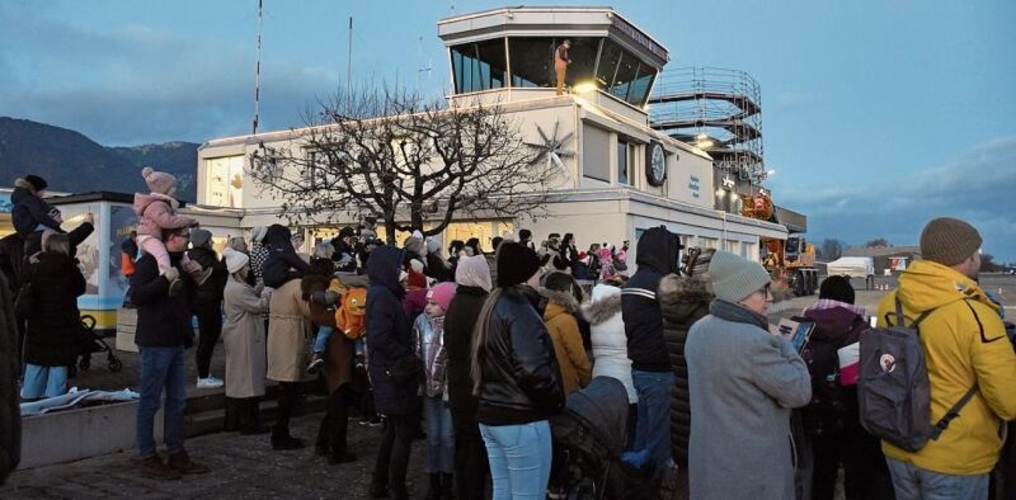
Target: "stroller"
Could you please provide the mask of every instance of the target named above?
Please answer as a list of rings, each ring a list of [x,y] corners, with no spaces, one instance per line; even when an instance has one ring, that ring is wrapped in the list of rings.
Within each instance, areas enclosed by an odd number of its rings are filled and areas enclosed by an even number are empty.
[[[91,354],[105,352],[107,361],[107,367],[111,372],[116,373],[120,372],[124,366],[119,358],[101,336],[95,333],[94,328],[97,320],[91,315],[85,315],[81,317],[82,330],[81,349],[81,358],[78,363],[77,367],[83,372],[87,372],[91,367]]]
[[[624,386],[620,381],[609,377],[595,377],[587,387],[568,396],[564,411],[550,419],[555,455],[561,460],[553,466],[561,469],[555,476],[567,493],[567,499],[611,499],[624,497],[625,482],[620,463],[620,455],[625,446],[628,414],[628,397]]]

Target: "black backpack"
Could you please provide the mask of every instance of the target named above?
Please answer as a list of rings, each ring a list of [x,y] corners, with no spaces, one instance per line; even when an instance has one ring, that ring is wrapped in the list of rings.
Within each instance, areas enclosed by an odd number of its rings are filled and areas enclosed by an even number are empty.
[[[851,398],[848,392],[854,392],[840,385],[839,376],[838,345],[828,341],[812,338],[802,354],[807,364],[812,382],[812,400],[802,411],[802,421],[805,432],[810,435],[822,436],[839,432],[848,426],[856,409],[856,397]]]

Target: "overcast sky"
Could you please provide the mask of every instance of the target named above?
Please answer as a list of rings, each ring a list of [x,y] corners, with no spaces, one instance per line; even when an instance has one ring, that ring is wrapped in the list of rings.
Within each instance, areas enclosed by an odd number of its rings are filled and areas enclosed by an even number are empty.
[[[1016,262],[1016,7],[1016,2],[1001,0],[966,2],[928,0],[780,1],[750,0],[728,1],[626,0],[613,6],[665,45],[672,55],[668,67],[710,66],[745,70],[762,84],[765,161],[777,173],[769,182],[776,203],[808,214],[812,239],[835,237],[856,245],[881,236],[896,244],[915,244],[924,221],[941,214],[972,220],[985,237],[984,251]],[[198,141],[250,132],[252,118],[257,0],[105,0],[96,2],[4,0],[0,2],[0,115],[29,119],[74,129],[105,145],[129,145],[176,140]],[[385,0],[369,2],[329,0],[264,0],[261,129],[268,130],[302,125],[304,113],[346,81],[348,18],[353,16],[353,81],[398,82],[427,94],[439,96],[450,82],[447,56],[436,34],[436,21],[447,16],[507,5],[488,0]],[[554,0],[548,4],[565,5],[581,2]]]

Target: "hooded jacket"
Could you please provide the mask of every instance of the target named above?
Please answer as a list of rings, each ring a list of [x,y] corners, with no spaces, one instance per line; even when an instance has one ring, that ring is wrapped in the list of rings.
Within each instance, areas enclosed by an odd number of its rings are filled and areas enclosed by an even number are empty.
[[[975,281],[946,266],[928,260],[918,260],[900,276],[898,289],[882,299],[878,311],[879,325],[895,324],[895,299],[899,296],[907,322],[913,322],[921,313],[934,309],[920,324],[920,339],[924,350],[931,390],[931,421],[936,423],[975,383],[979,389],[937,440],[930,441],[917,453],[909,453],[883,441],[882,446],[886,456],[938,473],[957,475],[977,475],[989,473],[997,461],[1002,444],[998,431],[1003,422],[1016,418],[1016,356],[1006,334],[997,306],[985,294]]]
[[[269,251],[262,270],[262,276],[265,286],[278,289],[290,280],[302,278],[310,269],[309,264],[301,259],[297,254],[292,244],[292,235],[288,228],[278,224],[274,224],[267,229],[265,238]]]
[[[678,254],[681,247],[678,236],[662,227],[655,227],[646,231],[638,241],[636,262],[639,268],[622,290],[622,312],[628,344],[628,354],[633,363],[633,369],[654,372],[664,372],[672,370],[663,335],[663,318],[657,294],[659,283],[664,275],[679,272]]]
[[[561,375],[565,396],[588,385],[591,378],[591,365],[584,347],[577,318],[581,317],[581,310],[573,295],[568,293],[540,288],[540,294],[548,300],[543,318],[552,341]]]
[[[24,358],[27,363],[42,366],[65,366],[73,364],[83,345],[81,319],[76,299],[85,292],[86,283],[74,259],[66,255],[45,252],[39,255],[37,263],[30,266],[31,292],[35,294],[33,309],[27,319],[27,333],[24,348]]]
[[[410,322],[401,304],[405,291],[399,283],[399,274],[406,251],[387,245],[377,247],[371,254],[367,268],[370,285],[368,290],[366,319],[369,375],[374,389],[375,404],[379,412],[386,415],[406,415],[415,413],[419,404],[417,396],[418,378],[399,383],[389,378],[388,369],[401,359],[414,355],[414,341]]]
[[[11,195],[10,199],[13,206],[11,216],[16,232],[23,237],[35,231],[36,227],[40,224],[61,233],[60,225],[50,215],[53,208],[50,204],[35,195],[35,190],[31,183],[19,177],[15,182],[15,188]]]
[[[179,201],[169,196],[157,193],[146,194],[140,193],[135,193],[133,208],[139,219],[137,230],[138,236],[148,236],[163,239],[163,231],[191,227],[197,224],[196,220],[189,217],[177,215],[176,211],[179,207]]]
[[[708,291],[705,282],[699,278],[669,274],[660,280],[658,295],[662,310],[663,322],[663,335],[670,360],[670,364],[675,376],[675,383],[671,390],[670,416],[671,420],[671,445],[674,460],[681,465],[686,465],[687,461],[691,424],[691,408],[687,362],[685,356],[685,344],[689,331],[694,323],[708,314],[709,304],[713,297]]]
[[[628,397],[629,404],[637,404],[638,398],[634,386],[631,371],[631,362],[627,354],[627,344],[621,312],[621,289],[605,284],[598,284],[592,290],[591,303],[583,308],[583,314],[590,324],[593,359],[592,377],[605,376],[615,378],[624,384]]]

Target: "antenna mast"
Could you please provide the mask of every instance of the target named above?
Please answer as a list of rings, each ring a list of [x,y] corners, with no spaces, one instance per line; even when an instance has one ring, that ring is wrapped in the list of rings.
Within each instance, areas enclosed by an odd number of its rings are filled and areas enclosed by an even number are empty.
[[[258,18],[257,31],[256,54],[255,88],[254,105],[254,116],[252,124],[252,132],[255,136],[258,130],[259,120],[260,81],[260,68],[261,56],[262,34],[263,12],[263,0],[258,0]]]
[[[353,17],[349,16],[348,33],[347,56],[347,73],[345,95],[346,93],[346,107],[347,105],[346,113],[350,113],[351,101],[351,66],[353,34]]]

